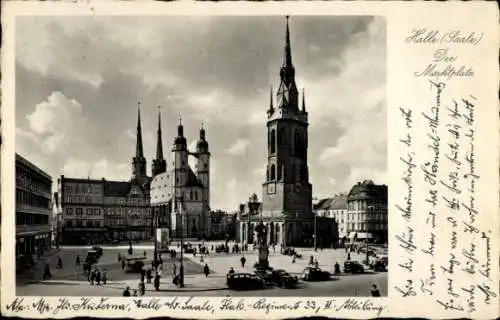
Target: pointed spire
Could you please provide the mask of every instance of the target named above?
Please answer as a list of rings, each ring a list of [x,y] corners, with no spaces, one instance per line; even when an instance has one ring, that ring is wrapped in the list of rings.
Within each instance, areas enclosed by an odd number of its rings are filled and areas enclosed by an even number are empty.
[[[306,89],[302,88],[302,111],[305,111],[305,90]]]
[[[205,131],[204,126],[202,121],[200,131],[200,140],[203,140],[204,142],[205,138]]]
[[[292,65],[291,47],[290,40],[289,21],[289,17],[287,14],[286,19],[286,39],[284,57],[284,61],[283,66],[287,67],[291,67]]]
[[[159,160],[163,160],[163,148],[162,143],[161,124],[161,106],[158,106],[158,123],[157,138],[157,142],[156,159]]]
[[[179,137],[183,137],[183,131],[182,118],[183,117],[179,116],[178,134]]]
[[[138,115],[137,130],[136,139],[137,137],[136,146],[136,158],[143,158],[143,153],[142,134],[141,125],[140,108],[141,104],[142,103],[138,102]]]
[[[272,111],[274,110],[273,103],[273,87],[271,84],[270,89],[270,105],[269,110]]]

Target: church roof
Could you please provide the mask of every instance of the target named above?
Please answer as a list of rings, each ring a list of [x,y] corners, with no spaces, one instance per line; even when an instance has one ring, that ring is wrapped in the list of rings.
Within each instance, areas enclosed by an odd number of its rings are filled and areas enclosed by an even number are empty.
[[[196,176],[194,173],[191,168],[189,168],[187,178],[186,186],[189,187],[202,187],[203,189],[203,185],[201,182]]]
[[[347,209],[347,195],[343,194],[338,194],[331,198],[327,198],[319,200],[319,201],[314,207],[315,210],[340,210]]]

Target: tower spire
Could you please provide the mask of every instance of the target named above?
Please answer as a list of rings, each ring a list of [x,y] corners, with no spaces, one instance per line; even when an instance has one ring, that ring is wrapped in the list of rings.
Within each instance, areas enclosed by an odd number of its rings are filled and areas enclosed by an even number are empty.
[[[274,111],[273,100],[273,87],[271,84],[270,89],[270,102],[269,111],[272,112]]]
[[[163,158],[163,148],[162,143],[161,124],[161,106],[158,106],[158,123],[157,138],[157,142],[156,159],[158,160],[162,160]]]
[[[306,112],[305,101],[305,90],[303,87],[302,92],[302,112]]]
[[[152,172],[153,176],[166,172],[166,162],[163,156],[162,134],[161,133],[161,106],[158,106],[158,123],[157,138],[157,142],[156,159],[153,159],[152,168]]]
[[[138,113],[137,132],[136,139],[137,137],[136,146],[136,158],[143,158],[143,153],[142,134],[141,124],[140,109],[141,104],[142,103],[138,102]]]
[[[289,17],[287,14],[286,19],[286,39],[284,57],[284,61],[283,66],[287,67],[291,67],[292,65],[291,47],[290,40],[289,21]]]

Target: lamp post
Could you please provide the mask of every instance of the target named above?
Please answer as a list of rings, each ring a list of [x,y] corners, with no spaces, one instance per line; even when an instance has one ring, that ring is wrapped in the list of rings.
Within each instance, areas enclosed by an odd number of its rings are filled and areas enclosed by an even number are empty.
[[[158,250],[157,246],[158,238],[158,216],[157,211],[160,208],[154,207],[152,211],[153,224],[154,240],[154,268],[157,268],[158,264]]]
[[[184,270],[183,261],[184,241],[184,228],[183,223],[184,225],[183,218],[183,197],[181,196],[177,199],[179,203],[179,211],[181,219],[181,250],[179,274],[179,285],[182,289],[184,286]]]
[[[315,211],[313,211],[314,215],[314,236],[313,234],[314,240],[314,250],[316,253],[317,249],[317,224],[316,215],[317,215]]]

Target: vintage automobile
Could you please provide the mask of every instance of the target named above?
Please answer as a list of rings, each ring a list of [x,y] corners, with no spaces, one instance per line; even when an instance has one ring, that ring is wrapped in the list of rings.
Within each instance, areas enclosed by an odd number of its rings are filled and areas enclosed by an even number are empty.
[[[325,281],[330,280],[331,274],[327,271],[321,270],[320,268],[312,267],[306,267],[303,272],[302,275],[302,279],[305,281]]]
[[[381,260],[380,261],[379,259],[374,261],[370,264],[370,268],[374,270],[374,271],[381,272],[386,272],[387,270],[385,263]]]
[[[91,250],[96,251],[98,255],[98,259],[99,258],[103,255],[103,249],[101,247],[97,246],[93,246]]]
[[[227,273],[227,284],[230,290],[256,290],[265,288],[265,282],[262,278],[255,274],[245,273]]]
[[[271,273],[271,278],[273,283],[283,288],[294,288],[297,286],[298,282],[298,278],[299,277],[290,275],[289,273],[282,269],[277,269],[279,270],[273,270]]]
[[[125,259],[125,267],[124,271],[128,273],[140,273],[143,268],[144,267],[146,258],[144,257],[132,257],[134,258],[129,258]]]
[[[100,256],[96,250],[90,250],[89,252],[88,250],[87,256],[85,262],[86,262],[91,265],[97,262]]]
[[[357,261],[345,261],[344,264],[344,273],[350,273],[355,274],[364,273],[364,268],[362,264]]]

